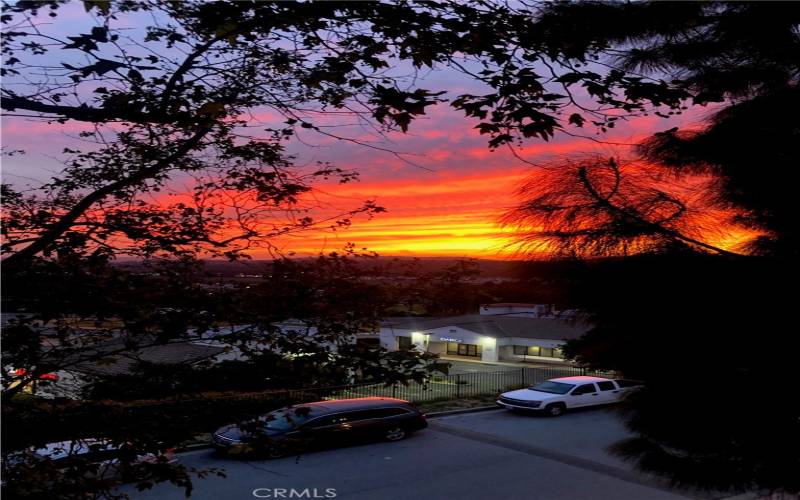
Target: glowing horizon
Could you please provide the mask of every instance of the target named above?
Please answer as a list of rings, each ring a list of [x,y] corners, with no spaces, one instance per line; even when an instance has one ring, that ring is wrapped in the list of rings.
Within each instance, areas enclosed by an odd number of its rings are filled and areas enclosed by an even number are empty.
[[[409,153],[405,161],[394,155],[346,142],[325,140],[309,146],[310,138],[304,137],[302,142],[290,144],[289,153],[298,156],[297,164],[311,164],[315,160],[330,161],[334,166],[360,171],[360,181],[341,185],[324,183],[315,187],[313,195],[321,208],[309,214],[318,219],[358,207],[364,200],[371,200],[388,210],[371,219],[356,216],[350,227],[339,231],[312,231],[275,238],[269,242],[285,254],[311,255],[340,250],[348,243],[385,255],[410,256],[467,257],[502,259],[515,258],[512,230],[499,226],[500,216],[515,204],[513,193],[531,172],[531,165],[578,153],[597,153],[609,156],[625,154],[627,148],[612,143],[632,144],[653,133],[677,125],[694,127],[702,118],[703,108],[690,116],[666,120],[650,116],[623,122],[611,133],[602,136],[602,144],[592,137],[584,138],[558,134],[551,142],[533,141],[518,151],[530,165],[522,161],[506,149],[489,151],[486,138],[473,129],[474,123],[446,106],[437,106],[413,125],[408,134],[393,133],[384,138],[394,151]],[[28,123],[20,119],[4,118],[3,143],[36,153],[27,157],[6,159],[3,175],[15,183],[30,178],[44,180],[56,167],[51,161],[86,124],[70,122],[63,124]],[[711,235],[708,242],[730,250],[753,238],[756,233],[738,228]],[[250,253],[255,259],[270,255],[266,249],[255,248]]]

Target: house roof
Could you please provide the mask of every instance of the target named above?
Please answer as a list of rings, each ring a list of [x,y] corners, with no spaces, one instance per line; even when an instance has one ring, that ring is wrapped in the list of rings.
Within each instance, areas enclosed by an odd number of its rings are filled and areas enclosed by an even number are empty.
[[[582,321],[553,318],[539,318],[504,316],[483,315],[474,314],[451,317],[437,318],[392,318],[384,323],[385,327],[407,330],[426,331],[446,327],[459,327],[479,334],[496,338],[506,338],[511,337],[559,340],[578,338],[590,329],[590,325]]]
[[[531,308],[540,307],[544,304],[525,303],[507,302],[502,303],[495,303],[483,304],[480,306],[485,308],[492,307],[514,307]]]
[[[100,375],[113,375],[130,373],[138,362],[142,361],[159,364],[196,363],[220,354],[225,350],[224,347],[191,343],[173,343],[147,347],[134,351],[111,355],[98,361],[86,362],[76,365],[72,370],[85,373]]]

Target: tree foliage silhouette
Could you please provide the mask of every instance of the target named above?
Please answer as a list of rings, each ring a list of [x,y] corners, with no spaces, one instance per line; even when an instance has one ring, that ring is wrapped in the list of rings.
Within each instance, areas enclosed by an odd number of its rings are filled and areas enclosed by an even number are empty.
[[[794,182],[786,182],[800,160],[797,145],[800,132],[797,122],[800,65],[800,10],[796,4],[704,2],[690,3],[641,2],[637,3],[579,2],[552,4],[537,25],[557,38],[571,32],[574,54],[597,53],[621,71],[660,75],[670,84],[686,90],[694,104],[717,103],[719,107],[697,130],[666,130],[642,142],[630,159],[574,157],[535,174],[520,190],[521,202],[505,219],[522,230],[521,243],[531,249],[547,248],[563,255],[607,258],[589,261],[574,276],[576,298],[593,316],[597,326],[582,339],[569,343],[566,352],[580,362],[599,368],[616,369],[645,381],[647,387],[628,402],[625,421],[636,436],[616,446],[615,451],[647,471],[667,477],[676,484],[720,490],[764,489],[791,491],[800,489],[796,471],[800,466],[800,406],[779,381],[793,379],[796,346],[787,291],[796,286],[798,249]],[[760,235],[736,256],[696,236],[717,223],[722,227],[738,224]],[[734,220],[716,219],[713,213],[735,213]]]
[[[603,111],[611,105],[636,115],[653,105],[679,110],[683,92],[658,81],[612,72],[605,75],[583,70],[582,56],[575,62],[564,43],[530,32],[533,10],[511,11],[498,4],[478,2],[381,3],[205,2],[84,2],[96,25],[88,32],[66,36],[44,24],[45,10],[57,20],[61,3],[18,2],[5,8],[3,108],[8,116],[19,114],[53,122],[87,122],[94,126],[79,135],[96,145],[84,151],[66,150],[64,171],[31,196],[5,185],[7,212],[4,227],[4,248],[8,265],[41,253],[73,251],[142,255],[203,251],[235,257],[257,242],[266,245],[275,235],[343,221],[314,221],[303,202],[315,179],[333,177],[349,182],[354,174],[325,164],[311,172],[296,168],[284,151],[285,141],[303,131],[380,148],[336,133],[319,122],[339,115],[372,126],[405,131],[432,104],[449,99],[452,105],[480,122],[476,126],[494,148],[526,138],[550,139],[556,131],[589,123],[604,129],[622,116]],[[424,89],[404,74],[447,65],[485,84],[488,94],[444,96],[446,90]],[[196,178],[191,193],[169,207],[148,198],[188,175]],[[593,98],[582,108],[570,88],[581,84]],[[541,75],[531,69],[531,61],[550,59],[550,74]],[[267,111],[279,117],[278,123],[262,124],[254,116]],[[342,216],[381,210],[369,201]],[[125,30],[125,19],[146,23],[135,30]]]
[[[315,220],[307,197],[318,179],[354,180],[355,174],[324,163],[310,170],[295,166],[284,145],[299,133],[313,133],[378,149],[387,149],[334,133],[323,121],[340,115],[378,129],[407,131],[430,106],[446,101],[472,119],[492,148],[551,138],[557,133],[605,132],[627,116],[680,114],[690,103],[723,105],[700,131],[667,131],[642,144],[639,159],[568,162],[553,171],[564,182],[551,182],[518,211],[528,228],[540,217],[551,243],[574,254],[618,254],[620,250],[655,253],[658,257],[613,261],[619,272],[584,274],[583,303],[596,312],[597,330],[571,348],[586,363],[618,368],[646,379],[649,388],[632,404],[631,425],[641,437],[624,448],[643,467],[691,484],[742,489],[753,485],[795,489],[796,448],[775,447],[771,456],[742,415],[753,418],[784,444],[797,440],[797,407],[764,378],[768,364],[759,357],[714,358],[713,346],[761,329],[757,315],[732,320],[752,302],[760,310],[786,302],[773,285],[795,276],[796,236],[791,213],[794,185],[783,178],[797,162],[796,140],[798,8],[795,4],[737,3],[635,3],[371,2],[141,2],[83,1],[93,26],[70,33],[59,2],[19,2],[4,6],[2,107],[10,118],[19,115],[51,123],[82,122],[90,125],[80,136],[91,145],[63,153],[64,170],[32,193],[11,185],[3,185],[3,277],[25,296],[29,284],[54,300],[38,302],[48,319],[123,317],[123,327],[103,330],[108,336],[127,339],[124,349],[135,350],[144,342],[181,340],[233,315],[229,309],[209,318],[207,310],[184,301],[180,292],[159,298],[160,304],[181,303],[165,314],[131,310],[121,298],[135,277],[107,266],[118,255],[179,258],[174,283],[183,283],[184,263],[201,254],[236,258],[279,235],[315,227],[346,227],[351,216],[382,211],[371,200],[328,220]],[[735,207],[740,221],[762,235],[746,259],[698,238],[696,210],[720,210]],[[21,373],[4,379],[6,389],[29,384],[56,365],[42,362],[43,347],[51,347],[38,328],[27,322],[3,333]],[[421,69],[442,67],[462,72],[485,86],[484,93],[454,95],[421,87],[413,76]],[[769,385],[769,411],[734,414],[722,403],[735,400],[734,387],[756,394]],[[675,378],[673,357],[659,347],[676,331],[685,332],[676,338],[706,346],[684,360],[685,373]],[[779,323],[772,316],[762,335],[778,347],[771,371],[785,375],[791,363]],[[693,377],[711,368],[720,379],[736,380],[709,397]],[[676,387],[689,392],[694,412],[658,412],[658,403],[677,399]],[[104,337],[76,337],[66,326],[59,331],[68,348],[87,353]],[[51,283],[98,278],[84,301]],[[684,297],[701,320],[690,325],[663,307]],[[190,191],[169,206],[152,200],[186,178],[191,180]],[[270,318],[261,318],[254,333],[276,342]],[[351,331],[359,321],[323,325],[336,337]],[[690,420],[698,412],[732,423],[723,427]],[[684,189],[652,181],[668,174],[683,179]],[[659,320],[648,343],[640,333],[654,318]],[[85,493],[76,482],[60,494],[82,497]],[[190,487],[186,474],[160,477]],[[263,111],[279,116],[277,124],[256,118]],[[687,179],[698,173],[708,181],[700,187]],[[133,31],[125,28],[128,19],[144,20]],[[162,446],[151,436],[144,448]],[[628,166],[641,162],[649,175]],[[229,339],[246,346],[247,336]],[[673,273],[650,274],[661,266]],[[615,305],[597,299],[618,297]],[[697,431],[682,436],[680,427]]]

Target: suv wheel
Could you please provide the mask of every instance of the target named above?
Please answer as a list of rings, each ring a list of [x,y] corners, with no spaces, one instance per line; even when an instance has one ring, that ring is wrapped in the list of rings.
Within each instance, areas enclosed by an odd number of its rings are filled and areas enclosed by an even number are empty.
[[[407,436],[407,432],[404,428],[400,427],[393,427],[386,430],[384,436],[386,440],[391,441],[399,441],[403,439]]]
[[[545,407],[545,411],[548,416],[554,417],[562,415],[566,409],[564,405],[560,403],[550,404]]]

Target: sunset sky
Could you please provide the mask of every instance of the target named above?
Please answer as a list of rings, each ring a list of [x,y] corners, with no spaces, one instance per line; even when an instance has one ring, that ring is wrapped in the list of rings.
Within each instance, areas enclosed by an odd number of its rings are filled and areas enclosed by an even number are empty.
[[[354,123],[352,119],[326,116],[314,118],[316,122],[339,135],[403,154],[404,160],[391,153],[305,131],[288,144],[288,152],[296,156],[296,164],[312,168],[317,161],[327,161],[340,168],[357,170],[361,173],[359,182],[343,185],[323,184],[312,194],[322,208],[310,215],[323,217],[352,209],[368,198],[388,210],[372,219],[356,218],[349,230],[309,232],[271,242],[284,251],[305,254],[341,249],[347,241],[385,255],[423,255],[507,258],[510,233],[498,225],[498,217],[514,203],[514,191],[534,167],[516,158],[507,150],[489,151],[486,136],[480,136],[474,128],[476,123],[444,103],[428,109],[428,114],[417,119],[406,134],[397,132],[381,136],[367,126]],[[76,135],[90,125],[70,121],[65,124],[51,123],[31,118],[3,117],[2,141],[4,148],[25,150],[28,154],[3,159],[3,180],[19,186],[37,186],[60,170],[64,147],[87,147]],[[519,153],[529,162],[537,165],[571,153],[599,153],[610,156],[627,154],[628,147],[606,143],[632,144],[650,134],[676,126],[687,127],[697,126],[710,109],[697,108],[671,120],[648,116],[618,123],[615,129],[601,136],[592,129],[570,128],[570,133],[587,135],[588,139],[559,133],[549,142],[532,138]],[[416,85],[433,90],[447,90],[450,96],[465,92],[480,92],[473,82],[453,70],[444,68],[419,76]],[[282,119],[265,110],[253,116],[253,123],[269,126],[281,123]],[[74,16],[75,23],[92,21],[80,10],[64,12],[63,20]],[[735,243],[747,235],[736,234],[726,236],[725,246]]]
[[[407,135],[392,134],[395,150],[416,153],[408,158],[419,167],[412,166],[386,153],[371,151],[348,144],[338,144],[320,152],[304,151],[308,155],[332,158],[336,165],[361,170],[361,181],[350,185],[331,187],[329,193],[341,198],[331,201],[343,207],[347,200],[374,199],[388,211],[369,221],[357,221],[349,230],[338,235],[303,235],[302,241],[289,242],[290,249],[309,250],[322,247],[335,248],[345,241],[352,241],[384,254],[440,255],[497,258],[505,257],[509,234],[498,225],[499,216],[514,204],[514,190],[534,168],[514,157],[506,148],[491,152],[487,146],[487,136],[482,137],[473,129],[474,123],[444,106],[439,106],[434,112],[420,120]],[[528,162],[541,163],[573,152],[598,152],[617,155],[625,149],[563,135],[550,142],[536,141],[520,152]],[[638,128],[628,127],[604,139],[616,142],[633,142],[652,129],[653,120],[641,119]]]
[[[490,258],[508,258],[509,232],[498,225],[498,217],[514,203],[513,191],[535,168],[517,159],[506,149],[489,151],[486,136],[481,137],[473,128],[475,123],[446,105],[439,105],[415,122],[407,134],[393,133],[381,138],[360,127],[350,126],[343,134],[404,154],[405,161],[390,153],[310,134],[289,143],[289,152],[296,155],[300,165],[329,160],[335,166],[360,171],[360,180],[356,183],[320,185],[314,195],[322,207],[315,215],[331,214],[358,206],[363,200],[370,199],[388,210],[372,219],[356,218],[349,229],[335,232],[309,232],[274,241],[283,251],[304,254],[341,249],[345,243],[351,242],[384,255],[463,256]],[[69,122],[63,125],[22,118],[3,118],[2,138],[6,148],[27,150],[27,155],[5,159],[3,173],[7,182],[35,185],[60,168],[57,158],[64,147],[77,145],[76,135],[85,125]],[[591,139],[559,134],[549,142],[534,140],[518,152],[530,163],[539,164],[573,153],[598,152],[607,155],[625,155],[628,147],[597,142]],[[653,117],[641,117],[619,125],[616,129],[601,137],[590,131],[575,130],[603,142],[633,143],[651,133],[678,125],[691,126],[709,110],[699,109],[683,118],[669,120]],[[437,85],[446,84],[447,72],[437,75]],[[270,116],[258,118],[269,124]]]

